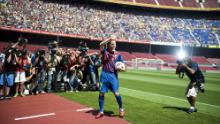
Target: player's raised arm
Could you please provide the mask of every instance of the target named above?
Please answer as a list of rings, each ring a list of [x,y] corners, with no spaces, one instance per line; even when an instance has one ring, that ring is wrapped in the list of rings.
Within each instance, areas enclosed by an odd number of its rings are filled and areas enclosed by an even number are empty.
[[[110,40],[110,38],[107,39],[103,41],[99,44],[100,46],[100,51],[103,51],[107,44]]]
[[[113,34],[111,37],[105,40],[100,43],[100,49],[101,51],[104,50],[104,49],[108,43],[109,42],[112,40],[115,40],[116,38],[115,34],[114,36]]]

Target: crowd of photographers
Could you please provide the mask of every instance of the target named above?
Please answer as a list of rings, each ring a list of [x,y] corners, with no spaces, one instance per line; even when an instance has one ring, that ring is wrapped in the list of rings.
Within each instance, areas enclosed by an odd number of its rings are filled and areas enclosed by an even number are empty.
[[[16,97],[20,95],[20,96],[24,96],[28,94],[36,94],[48,92],[58,92],[62,91],[71,92],[77,92],[80,90],[98,90],[99,88],[98,69],[101,65],[100,55],[95,52],[93,53],[88,53],[89,48],[85,42],[80,42],[79,46],[76,50],[68,49],[65,50],[59,47],[59,42],[57,41],[49,42],[47,50],[43,49],[37,49],[35,52],[31,53],[26,49],[27,39],[20,37],[17,42],[8,46],[2,51],[0,53],[0,96],[12,96]]]

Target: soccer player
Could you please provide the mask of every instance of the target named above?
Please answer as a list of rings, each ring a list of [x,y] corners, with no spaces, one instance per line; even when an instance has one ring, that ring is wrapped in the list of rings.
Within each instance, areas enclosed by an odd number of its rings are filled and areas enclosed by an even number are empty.
[[[197,92],[200,91],[200,92],[204,92],[204,85],[205,81],[204,76],[201,71],[197,63],[192,61],[190,58],[186,58],[181,64],[179,64],[177,68],[178,68],[181,68],[183,70],[190,80],[190,81],[187,87],[186,91],[186,95],[187,99],[191,106],[188,111],[189,114],[190,112],[190,114],[194,112],[197,112],[197,109],[195,105],[196,103]],[[180,73],[177,69],[177,74]]]
[[[115,38],[110,38],[100,43],[100,50],[102,57],[102,70],[100,78],[100,80],[102,84],[99,95],[99,112],[96,116],[96,120],[104,115],[104,96],[106,92],[108,92],[109,88],[114,94],[116,99],[119,106],[119,116],[124,118],[125,112],[122,106],[122,99],[119,93],[119,83],[118,78],[117,71],[115,68],[115,63],[119,61],[123,62],[123,59],[121,55],[115,51],[116,47],[116,43]],[[121,68],[120,71],[125,71],[125,68]]]

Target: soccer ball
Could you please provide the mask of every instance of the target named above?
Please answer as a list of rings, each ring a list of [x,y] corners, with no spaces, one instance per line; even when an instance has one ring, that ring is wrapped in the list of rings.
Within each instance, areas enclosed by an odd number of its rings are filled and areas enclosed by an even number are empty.
[[[119,61],[120,62],[116,62],[115,65],[115,69],[118,71],[122,71],[123,68],[125,68],[125,64],[124,63]]]

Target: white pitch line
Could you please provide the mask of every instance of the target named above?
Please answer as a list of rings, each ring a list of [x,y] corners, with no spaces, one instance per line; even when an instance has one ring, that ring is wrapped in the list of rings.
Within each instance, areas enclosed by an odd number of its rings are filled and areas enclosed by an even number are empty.
[[[94,110],[93,108],[85,108],[81,109],[76,109],[77,112],[85,111]]]
[[[55,113],[50,113],[46,114],[42,114],[29,116],[16,118],[13,120],[21,120],[30,119],[42,117],[55,115]]]
[[[148,94],[156,96],[164,97],[178,100],[183,101],[187,101],[183,99],[170,96],[164,95],[153,93],[141,91],[127,88],[123,87],[121,87],[121,89],[125,89],[126,90],[135,92],[136,94],[140,93],[144,94]],[[208,106],[214,107],[219,109],[220,107],[220,106],[216,105],[214,105],[206,103],[201,102],[197,102],[198,104],[202,104]]]

